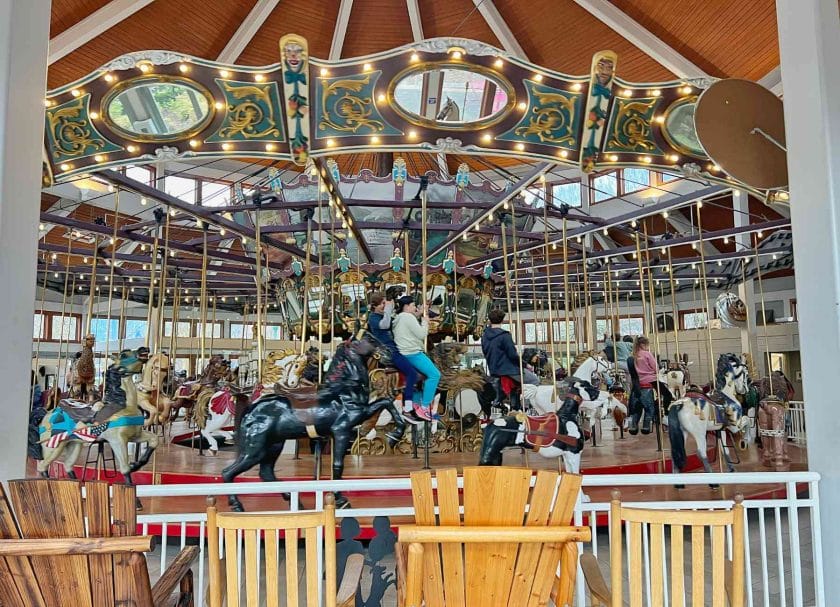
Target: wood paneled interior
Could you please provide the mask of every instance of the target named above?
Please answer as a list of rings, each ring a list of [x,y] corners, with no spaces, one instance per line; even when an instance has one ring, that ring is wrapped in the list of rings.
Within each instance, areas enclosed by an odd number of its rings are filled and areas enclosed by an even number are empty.
[[[777,25],[774,0],[742,0],[735,2],[724,0],[682,0],[678,2],[663,2],[659,0],[609,0],[615,5],[667,44],[713,76],[746,78],[757,81],[779,64]],[[624,75],[620,58],[619,73]]]
[[[471,0],[426,0],[419,3],[424,36],[428,38],[450,36],[467,38],[482,41],[500,48],[502,46]]]
[[[108,4],[111,0],[52,0],[52,6],[50,32],[50,37],[53,38]]]
[[[360,56],[391,49],[412,42],[413,39],[406,2],[387,0],[364,0],[353,3],[353,10],[351,11],[341,56],[347,58]]]
[[[525,7],[522,0],[496,0],[495,4],[530,60],[537,64],[570,74],[589,74],[593,53],[610,48],[618,54],[617,75],[626,79],[642,81],[671,80],[674,75],[574,2],[570,0],[530,0]]]

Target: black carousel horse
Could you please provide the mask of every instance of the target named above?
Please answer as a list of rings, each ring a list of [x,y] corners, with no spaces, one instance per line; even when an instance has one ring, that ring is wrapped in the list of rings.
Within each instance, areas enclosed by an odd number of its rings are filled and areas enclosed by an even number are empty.
[[[342,479],[345,456],[353,440],[357,426],[385,407],[391,414],[396,426],[392,434],[387,435],[391,448],[401,439],[405,429],[405,422],[393,402],[393,395],[385,395],[369,403],[370,391],[367,358],[376,357],[384,364],[390,364],[390,351],[369,333],[365,333],[361,339],[344,342],[337,349],[317,394],[317,405],[306,409],[294,409],[288,395],[271,394],[258,398],[243,415],[238,431],[238,458],[222,472],[223,482],[233,482],[236,477],[258,463],[260,467],[259,476],[263,481],[272,482],[277,480],[274,467],[286,440],[301,438],[333,438],[333,479]],[[236,495],[229,495],[229,504],[234,511],[242,511],[243,507]],[[349,503],[344,496],[336,494],[336,502],[341,508]]]
[[[507,447],[520,446],[534,447],[541,456],[548,458],[563,457],[566,471],[580,473],[580,457],[584,444],[584,435],[578,423],[579,410],[581,402],[596,400],[599,395],[599,390],[586,381],[575,379],[571,381],[561,405],[555,413],[537,417],[526,416],[521,413],[500,418],[486,426],[478,465],[502,465],[502,450]]]

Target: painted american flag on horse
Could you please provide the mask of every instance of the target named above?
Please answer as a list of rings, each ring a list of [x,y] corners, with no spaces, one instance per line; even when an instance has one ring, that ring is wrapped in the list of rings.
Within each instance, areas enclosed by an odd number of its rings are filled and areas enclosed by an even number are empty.
[[[107,422],[78,429],[71,432],[66,431],[55,434],[50,437],[46,444],[48,448],[55,448],[62,442],[66,440],[76,439],[91,443],[96,441],[101,434],[107,429],[109,424]]]

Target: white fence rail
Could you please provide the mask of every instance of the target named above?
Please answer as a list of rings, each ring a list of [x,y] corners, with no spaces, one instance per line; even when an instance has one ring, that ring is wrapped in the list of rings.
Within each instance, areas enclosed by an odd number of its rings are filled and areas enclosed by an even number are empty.
[[[594,487],[608,488],[639,487],[719,484],[722,498],[716,500],[637,502],[642,507],[699,510],[731,506],[734,495],[733,485],[748,494],[765,496],[744,501],[747,535],[746,548],[747,606],[752,607],[824,605],[818,486],[819,474],[810,472],[770,473],[750,473],[603,475],[583,476],[584,491]],[[321,507],[325,492],[340,491],[347,493],[386,492],[410,492],[410,478],[384,478],[335,481],[300,481],[296,482],[174,485],[142,485],[137,488],[138,497],[225,496],[234,492],[239,495],[291,495],[291,510],[298,510],[302,494],[315,494],[315,508]],[[206,516],[204,511],[191,513],[138,515],[138,521],[146,534],[150,526],[161,526],[160,571],[177,553],[176,545],[198,542],[200,549],[199,561],[196,566],[196,605],[204,607],[207,581]],[[605,526],[597,527],[599,514],[602,523],[609,517],[609,501],[579,501],[575,509],[574,524],[589,524],[592,528],[592,542],[582,547],[608,563],[610,539]],[[413,507],[348,508],[337,512],[337,517],[413,516]],[[584,583],[579,575],[576,607],[586,606]],[[650,597],[650,573],[645,565],[645,582],[647,605]],[[199,538],[188,538],[187,525],[199,527]],[[759,487],[773,484],[773,491],[762,492]],[[731,554],[731,529],[726,543]],[[807,497],[798,497],[801,489],[807,489]]]
[[[789,401],[787,426],[788,438],[798,444],[803,445],[807,442],[806,437],[805,414],[805,403],[802,401]]]

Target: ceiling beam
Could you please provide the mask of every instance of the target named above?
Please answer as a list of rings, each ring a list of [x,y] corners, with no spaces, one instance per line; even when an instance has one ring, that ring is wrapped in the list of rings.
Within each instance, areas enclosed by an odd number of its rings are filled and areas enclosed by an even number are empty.
[[[349,229],[355,238],[360,249],[365,256],[368,263],[373,263],[373,257],[365,237],[340,190],[340,184],[335,181],[331,172],[323,159],[318,158],[314,161],[328,190],[346,211],[346,214],[350,221]]]
[[[592,15],[601,21],[671,72],[681,78],[704,78],[709,76],[705,71],[678,52],[626,14],[608,0],[573,0]]]
[[[679,235],[692,236],[694,233],[695,226],[681,213],[669,213],[665,221],[675,229],[677,230]],[[721,252],[704,235],[702,242],[705,255],[719,255]]]
[[[217,58],[217,62],[233,64],[236,61],[259,30],[265,21],[280,1],[278,0],[258,0],[257,2],[226,45]]]
[[[757,82],[766,88],[767,88],[777,96],[783,96],[783,89],[781,73],[781,66],[777,66],[774,68]]]
[[[338,12],[329,55],[329,61],[335,61],[341,59],[342,51],[350,16],[352,10],[353,0],[342,0]]]
[[[97,11],[50,40],[49,47],[48,64],[52,64],[74,51],[151,3],[154,0],[113,0]]]
[[[406,0],[407,8],[414,42],[418,42],[424,39],[421,16],[420,13],[418,0]]]
[[[528,61],[528,57],[516,38],[499,12],[492,0],[473,0],[473,2],[494,34],[498,39],[506,51],[517,58]]]
[[[154,187],[130,178],[113,170],[106,170],[98,173],[102,178],[114,184],[161,203],[166,206],[192,215],[204,221],[208,224],[224,228],[232,233],[254,240],[256,236],[255,229],[238,223],[213,212],[210,208],[206,208],[199,205],[185,202]],[[267,237],[262,240],[264,245],[269,245],[295,256],[303,258],[307,255],[303,250],[271,238]],[[316,261],[317,257],[311,256],[312,261]]]
[[[501,207],[516,197],[520,191],[528,187],[537,179],[551,169],[554,165],[549,162],[542,162],[534,166],[534,168],[512,185],[509,189],[502,193],[488,209],[470,222],[461,224],[453,228],[454,232],[446,241],[427,254],[426,259],[428,260],[448,248],[466,233],[476,224],[478,224]],[[469,206],[464,203],[464,207]]]

